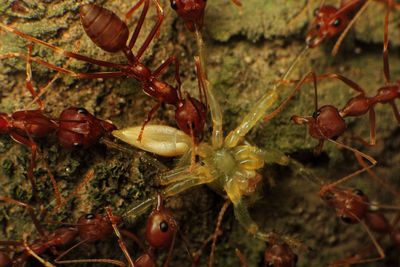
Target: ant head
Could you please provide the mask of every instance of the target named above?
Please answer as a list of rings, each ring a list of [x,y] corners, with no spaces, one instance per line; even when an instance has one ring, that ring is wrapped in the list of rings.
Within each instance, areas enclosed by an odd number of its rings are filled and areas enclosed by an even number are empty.
[[[11,266],[11,262],[12,262],[11,258],[4,252],[0,251],[0,267],[4,267]]]
[[[189,31],[195,31],[195,25],[199,30],[202,26],[204,17],[204,12],[206,5],[206,0],[170,0],[171,6],[185,22],[185,24]]]
[[[103,216],[98,214],[90,214],[92,213],[81,216],[79,219],[77,227],[79,232],[79,235],[82,240],[88,240],[88,242],[94,242],[100,240],[109,235],[113,232],[113,229],[110,220],[107,216]],[[117,222],[121,218],[117,217],[111,218]]]
[[[357,223],[364,218],[369,208],[369,202],[368,198],[361,190],[357,189],[340,189],[329,184],[322,187],[319,193],[320,196],[325,202],[336,210],[336,215],[344,222],[348,224],[353,224]]]
[[[343,134],[346,129],[346,125],[337,108],[331,105],[325,105],[318,109],[313,115],[314,122],[312,126],[311,124],[309,130],[312,137],[319,139],[333,139],[338,137]]]
[[[296,264],[298,260],[298,256],[294,253],[293,252],[287,244],[274,244],[274,245],[266,250],[264,254],[265,267],[294,267]]]
[[[175,119],[180,129],[187,134],[192,136],[193,135],[197,143],[202,140],[206,119],[206,109],[205,105],[196,99],[191,97],[187,92],[186,97],[178,103],[177,108],[175,114]]]
[[[58,139],[60,144],[65,148],[70,149],[85,149],[95,144],[104,133],[108,131],[108,127],[111,129],[110,123],[100,120],[95,117],[84,108],[71,107],[66,109],[60,114],[59,121]]]
[[[164,207],[162,201],[161,197],[162,196],[158,195],[158,203],[156,208],[152,212],[148,218],[146,225],[146,239],[150,245],[155,248],[162,248],[171,246],[174,239],[178,230],[178,226],[176,221],[173,216],[172,212]]]
[[[8,114],[4,113],[0,113],[0,134],[5,134],[9,132],[10,124],[9,119],[10,121],[10,116]]]
[[[345,29],[345,28],[349,22],[348,18],[346,14],[342,13],[335,7],[329,5],[325,5],[317,9],[316,9],[314,13],[315,17],[306,36],[306,42],[309,48],[313,48],[317,46],[324,41],[334,36]]]

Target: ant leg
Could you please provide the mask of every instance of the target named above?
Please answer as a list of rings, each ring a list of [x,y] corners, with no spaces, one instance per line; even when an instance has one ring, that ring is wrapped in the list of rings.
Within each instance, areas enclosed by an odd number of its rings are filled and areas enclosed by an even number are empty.
[[[389,43],[388,32],[388,28],[390,9],[388,2],[387,4],[386,13],[384,23],[384,35],[383,54],[383,66],[386,83],[386,84],[390,84],[390,69],[389,62],[388,47]]]
[[[376,122],[376,118],[374,108],[372,107],[369,111],[370,130],[370,140],[369,144],[372,146],[376,144],[376,128],[375,130]]]
[[[243,253],[237,248],[235,249],[235,253],[238,258],[240,262],[242,267],[247,267],[250,265],[248,265],[245,257]]]
[[[146,119],[142,125],[140,132],[137,138],[137,141],[140,142],[141,142],[143,136],[143,132],[147,123],[151,121],[152,117],[156,111],[160,108],[162,102],[158,102],[150,111]]]
[[[134,31],[128,43],[128,50],[131,50],[134,46],[137,40],[139,34],[142,27],[149,8],[149,0],[141,0],[133,6],[125,15],[125,24],[129,20],[135,11],[144,3],[144,8],[143,6],[142,12],[140,16]]]
[[[31,160],[29,165],[28,170],[27,176],[30,181],[33,188],[34,195],[37,200],[39,200],[37,193],[36,184],[34,180],[33,173],[33,169],[35,168],[36,162],[37,147],[35,143],[32,138],[28,135],[28,139],[16,133],[13,132],[9,135],[13,138],[12,139],[19,143],[23,144],[31,149]],[[56,181],[54,177],[50,171],[49,167],[46,161],[43,159],[52,184],[56,199],[57,205],[58,206],[60,206],[63,200]]]
[[[35,143],[30,141],[30,140],[12,131],[10,135],[12,139],[13,139],[17,142],[22,144],[25,146],[30,148],[31,152],[31,158],[30,163],[28,169],[27,175],[32,187],[33,193],[34,196],[37,201],[39,201],[36,184],[33,175],[33,170],[36,164],[36,155],[37,147]]]
[[[33,45],[29,43],[28,48],[28,54],[26,60],[26,80],[25,85],[26,87],[30,92],[38,104],[40,108],[40,110],[43,110],[44,108],[43,102],[38,98],[38,94],[35,90],[33,86],[32,80],[32,76],[31,61],[32,49]]]
[[[26,240],[26,238],[24,238],[23,242],[23,246],[27,252],[42,264],[43,266],[48,267],[56,267],[56,266],[47,261],[42,258],[30,248]]]
[[[319,156],[321,154],[324,144],[325,140],[323,139],[319,139],[319,141],[318,145],[314,148],[313,152],[314,156]]]
[[[0,201],[18,205],[21,206],[27,210],[35,227],[40,235],[43,237],[47,236],[46,235],[45,232],[42,227],[37,218],[33,207],[26,203],[16,200],[6,197],[0,197]]]
[[[352,173],[342,178],[337,181],[330,184],[331,186],[335,186],[346,181],[359,174],[370,169],[376,165],[377,163],[377,161],[375,159],[368,155],[358,150],[344,144],[331,139],[327,139],[331,142],[339,146],[347,149],[351,151],[361,157],[364,158],[370,162],[371,164],[367,166],[365,166],[362,164],[360,165],[363,165],[363,168]]]
[[[110,207],[106,207],[106,211],[109,221],[110,221],[116,235],[118,239],[118,243],[125,256],[126,259],[128,260],[129,266],[134,267],[135,265],[130,255],[124,242],[120,232],[117,226],[115,221],[112,218],[114,217],[112,213],[112,211]]]
[[[360,94],[365,95],[365,92],[363,88],[359,85],[353,81],[342,75],[334,73],[326,73],[328,74],[323,74],[318,76],[317,79],[320,80],[320,79],[333,78],[337,79],[341,81],[347,85],[351,88],[355,90],[360,93]]]
[[[212,267],[214,260],[216,245],[217,238],[222,234],[221,225],[223,217],[227,209],[231,203],[230,200],[226,200],[221,208],[221,209],[218,215],[217,222],[214,232],[212,235],[212,241],[211,250],[208,263],[208,267]]]
[[[363,159],[362,156],[357,153],[354,153],[356,159],[362,167],[366,169],[366,170],[370,176],[387,190],[396,196],[400,196],[400,193],[393,189],[393,187],[389,185],[388,184],[386,181],[379,176],[372,170],[371,170]]]
[[[346,27],[338,38],[331,52],[332,56],[336,56],[341,45],[345,37],[349,31],[356,21],[362,14],[366,10],[368,6],[372,1],[373,0],[366,0],[366,1],[349,23],[348,23],[347,27]],[[356,1],[355,1],[353,2],[358,2]]]
[[[392,106],[392,107],[394,114],[399,124],[400,122],[400,114],[398,109],[394,101],[392,101],[388,103]]]
[[[47,92],[55,81],[59,78],[61,73],[59,72],[57,72],[53,77],[51,80],[49,80],[45,86],[41,88],[39,88],[39,93],[29,104],[24,107],[25,110],[29,109],[32,105],[40,99],[43,95],[47,93]],[[80,45],[80,41],[78,41],[75,43],[74,52],[79,50]],[[73,58],[69,58],[65,63],[62,68],[66,69],[72,59]]]
[[[272,112],[268,114],[264,117],[264,121],[267,122],[273,118],[283,110],[283,109],[290,100],[294,97],[297,92],[299,92],[303,85],[308,79],[313,78],[314,85],[315,91],[316,92],[316,87],[317,89],[316,80],[317,80],[315,72],[311,71],[312,72],[307,73],[302,79],[296,86],[292,93],[282,101],[282,103]],[[318,107],[317,98],[315,98],[315,100],[316,110]],[[316,97],[318,95],[315,93]]]
[[[356,264],[366,263],[373,262],[381,260],[385,258],[385,254],[383,250],[376,240],[373,236],[371,232],[363,221],[358,219],[358,221],[362,226],[367,233],[377,251],[379,255],[379,257],[370,258],[366,259],[359,259],[359,257],[350,257],[352,258],[337,261],[329,265],[330,266],[346,266]]]
[[[242,6],[242,3],[238,0],[231,0],[234,4],[238,6]]]
[[[148,47],[150,43],[154,38],[157,33],[158,32],[159,32],[162,22],[164,19],[164,12],[159,2],[159,0],[153,0],[156,5],[157,11],[158,19],[156,23],[146,38],[142,45],[138,51],[136,55],[136,59],[139,61],[141,57],[144,53],[145,51]],[[147,2],[147,5],[149,0],[146,0],[145,6]],[[136,27],[139,27],[139,23],[138,26]]]
[[[57,212],[60,208],[66,204],[74,197],[75,197],[84,186],[89,183],[89,181],[93,178],[94,172],[93,168],[92,170],[91,168],[85,175],[84,179],[76,186],[72,193],[69,194],[67,198],[66,198],[61,202],[59,206],[54,207],[53,211],[51,213],[53,214]]]
[[[77,73],[68,69],[61,67],[59,67],[55,65],[38,58],[32,57],[31,60],[46,67],[70,76],[82,79],[88,79],[109,78],[114,78],[119,77],[126,76],[126,73],[122,71],[112,72],[105,72],[83,73]],[[120,69],[124,67],[124,65],[119,65],[119,67],[114,67]]]
[[[8,32],[14,33],[15,34],[34,43],[36,43],[44,46],[50,49],[56,53],[64,56],[69,58],[73,58],[79,60],[96,65],[104,67],[109,67],[119,69],[121,65],[106,61],[91,58],[80,54],[65,50],[59,47],[55,46],[51,44],[38,39],[34,37],[30,36],[2,23],[0,23],[0,28]]]
[[[159,76],[172,64],[174,64],[175,68],[175,79],[177,83],[177,87],[178,97],[180,99],[182,99],[181,86],[182,83],[180,78],[179,63],[179,59],[174,55],[172,56],[171,56],[163,63],[153,72],[154,77],[158,77]]]

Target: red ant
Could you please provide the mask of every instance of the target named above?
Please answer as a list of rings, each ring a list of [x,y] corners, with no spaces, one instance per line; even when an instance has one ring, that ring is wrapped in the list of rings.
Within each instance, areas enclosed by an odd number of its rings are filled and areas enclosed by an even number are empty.
[[[170,0],[171,8],[175,10],[179,16],[184,20],[186,26],[189,31],[193,32],[197,29],[201,29],[203,25],[204,19],[204,13],[207,1],[208,0]],[[238,6],[241,6],[241,2],[238,0],[230,0]]]
[[[341,7],[337,8],[333,6],[321,4],[321,6],[314,11],[315,18],[306,36],[306,42],[308,47],[313,48],[317,46],[324,41],[333,37],[342,32],[342,33],[335,44],[332,52],[333,56],[337,54],[339,47],[348,31],[358,18],[366,9],[371,0],[346,0],[348,1],[342,1]],[[400,10],[400,4],[396,4],[394,0],[381,0],[389,6]],[[352,20],[349,19],[350,15],[355,12],[357,12]]]
[[[346,124],[343,118],[351,116],[361,116],[369,112],[370,128],[370,141],[368,142],[361,140],[364,144],[375,145],[376,141],[375,126],[375,113],[374,108],[376,104],[381,103],[383,104],[388,103],[392,106],[396,119],[400,122],[400,115],[394,100],[400,96],[400,85],[397,83],[391,83],[390,76],[388,53],[388,33],[389,9],[388,6],[385,18],[384,29],[383,67],[386,81],[386,85],[378,89],[378,93],[374,96],[368,97],[362,87],[344,76],[338,74],[330,73],[319,76],[318,78],[335,78],[343,82],[352,89],[356,90],[359,94],[349,100],[345,106],[340,110],[331,105],[326,105],[318,108],[317,98],[316,75],[312,72],[306,75],[298,85],[297,89],[299,90],[302,84],[311,76],[314,82],[315,94],[315,102],[316,110],[312,117],[292,116],[291,120],[297,124],[307,124],[309,128],[309,132],[312,137],[320,140],[317,149],[318,154],[321,151],[324,141],[341,136],[344,132],[346,128]]]
[[[31,110],[23,110],[17,111],[11,114],[0,113],[0,134],[9,134],[12,139],[21,144],[31,149],[31,158],[27,175],[32,187],[36,199],[38,199],[35,181],[33,175],[33,171],[36,162],[37,146],[34,140],[40,138],[44,138],[52,134],[57,133],[58,141],[63,148],[70,149],[76,148],[85,149],[99,142],[100,138],[105,136],[117,128],[110,122],[96,118],[84,108],[71,107],[64,110],[57,119],[46,116],[43,110],[44,106],[34,88],[31,78],[31,69],[30,64],[32,47],[31,44],[28,48],[27,66],[26,71],[27,76],[26,81],[26,87],[39,105],[41,109]],[[48,171],[55,192],[58,205],[61,205],[62,199],[55,180],[50,171]],[[9,57],[7,55],[2,57]]]
[[[80,73],[76,73],[64,68],[53,65],[40,59],[33,58],[31,59],[54,70],[79,78],[86,78],[93,79],[98,78],[131,77],[141,82],[142,87],[144,92],[159,102],[152,108],[143,124],[138,139],[140,141],[146,124],[150,121],[153,115],[163,102],[175,106],[175,118],[179,127],[187,134],[192,136],[196,140],[200,139],[204,129],[205,120],[207,109],[202,99],[200,101],[192,97],[187,92],[183,98],[180,87],[181,85],[179,74],[179,62],[175,56],[171,56],[154,71],[145,66],[140,60],[148,46],[159,30],[164,17],[164,12],[157,0],[154,0],[157,8],[158,20],[135,55],[132,53],[132,49],[136,42],[139,33],[141,29],[149,7],[150,0],[141,0],[126,13],[125,18],[127,21],[137,9],[144,3],[144,6],[137,25],[131,37],[128,42],[129,32],[126,23],[119,18],[115,13],[103,7],[92,4],[86,4],[81,6],[80,11],[81,22],[85,31],[94,43],[102,49],[108,52],[115,52],[122,51],[128,60],[128,64],[120,64],[94,59],[89,57],[65,50],[25,34],[6,25],[0,24],[0,27],[5,30],[16,34],[35,43],[41,44],[62,55],[103,67],[110,67],[120,70],[115,72]],[[173,62],[175,66],[175,78],[178,84],[176,88],[158,78]],[[105,27],[105,23],[108,25],[113,25],[113,27]],[[201,97],[203,93],[199,92]]]
[[[137,267],[156,267],[155,258],[155,249],[169,248],[168,255],[163,265],[164,267],[168,266],[171,258],[177,234],[179,230],[177,221],[175,219],[172,212],[164,207],[161,194],[157,194],[157,204],[148,217],[146,224],[146,240],[149,245],[149,249],[141,256],[134,261],[132,259],[127,251],[123,240],[118,228],[115,223],[113,224],[114,230],[119,239],[120,248],[124,251],[125,256],[130,264],[130,266]],[[112,216],[111,210],[107,209],[107,215]],[[185,242],[186,250],[188,248]]]
[[[364,259],[360,258],[360,255],[346,259],[338,261],[329,266],[345,266],[362,263],[372,262],[383,259],[385,255],[383,250],[372,235],[371,231],[377,232],[383,234],[389,234],[393,243],[400,246],[400,229],[397,229],[392,226],[381,212],[374,211],[370,211],[370,203],[367,196],[360,189],[351,189],[347,188],[343,189],[336,186],[349,178],[350,177],[345,177],[334,183],[322,186],[319,193],[320,196],[327,204],[335,209],[337,217],[341,218],[342,221],[348,224],[352,224],[361,223],[364,228],[370,237],[375,247],[379,254],[379,257]],[[386,208],[394,208],[386,206]]]
[[[298,257],[291,249],[286,243],[278,243],[272,242],[267,248],[264,252],[264,262],[262,266],[267,267],[294,267],[297,265]],[[235,252],[243,267],[247,267],[249,266],[242,252],[237,248]]]

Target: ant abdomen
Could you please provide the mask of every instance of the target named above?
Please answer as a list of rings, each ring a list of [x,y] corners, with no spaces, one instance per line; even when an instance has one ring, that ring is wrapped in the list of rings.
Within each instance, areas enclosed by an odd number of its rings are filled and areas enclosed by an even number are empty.
[[[100,6],[95,5],[91,4],[85,4],[80,7],[80,12],[81,22],[84,29],[86,33],[91,39],[94,43],[102,49],[108,52],[116,52],[120,51],[126,47],[126,43],[128,39],[129,35],[129,31],[127,25],[115,14],[111,11]]]

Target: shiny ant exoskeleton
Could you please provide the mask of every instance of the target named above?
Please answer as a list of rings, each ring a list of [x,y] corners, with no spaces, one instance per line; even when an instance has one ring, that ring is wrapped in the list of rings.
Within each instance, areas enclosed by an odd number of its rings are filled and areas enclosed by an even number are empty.
[[[366,259],[361,257],[358,255],[345,259],[337,261],[328,266],[346,266],[363,263],[372,262],[383,259],[385,255],[384,251],[373,236],[371,231],[383,234],[388,234],[395,245],[400,245],[398,237],[400,234],[400,229],[396,228],[396,221],[391,225],[382,212],[371,210],[371,205],[368,198],[361,190],[357,189],[341,188],[336,185],[343,182],[349,178],[345,177],[331,184],[323,185],[319,192],[320,197],[330,206],[335,209],[336,215],[344,222],[348,224],[355,224],[360,223],[363,227],[371,239],[376,250],[379,254],[379,257],[370,257]],[[382,205],[383,208],[398,210],[400,208]],[[374,205],[375,206],[380,207],[380,205]]]
[[[30,110],[20,110],[10,114],[0,113],[0,134],[7,134],[15,141],[27,147],[31,150],[31,156],[27,176],[32,186],[34,196],[38,200],[36,185],[33,175],[33,171],[35,167],[38,148],[34,140],[47,137],[56,133],[58,142],[63,147],[67,149],[85,149],[99,142],[100,138],[104,137],[117,128],[110,122],[96,118],[84,108],[71,107],[66,109],[60,114],[59,118],[52,118],[44,113],[44,106],[32,83],[31,66],[30,68],[32,46],[28,45],[28,51],[26,73],[26,87],[33,97],[35,102],[39,105],[40,109]],[[61,205],[62,198],[55,180],[49,169],[48,172],[56,195],[57,205]],[[11,55],[3,55],[2,58],[6,58]]]
[[[193,32],[197,29],[201,29],[203,25],[204,21],[204,14],[207,0],[170,0],[170,4],[172,9],[173,9],[177,12],[178,16],[184,20],[186,26],[189,31]],[[241,6],[241,2],[238,0],[230,0],[238,6]]]
[[[313,48],[325,41],[332,38],[338,34],[341,33],[332,50],[332,54],[336,55],[341,44],[347,33],[358,18],[366,9],[369,4],[373,0],[344,0],[339,8],[331,5],[327,5],[323,4],[318,8],[314,12],[315,17],[306,36],[306,42],[308,47]],[[380,0],[391,8],[400,9],[400,4],[399,4],[392,0]],[[350,17],[352,13],[356,13],[351,20]]]
[[[286,243],[276,243],[272,242],[271,244],[267,246],[266,250],[264,252],[263,258],[263,262],[262,267],[296,267],[298,259],[298,257]],[[250,267],[246,260],[242,252],[238,249],[235,250],[236,254],[240,261],[242,267]]]
[[[32,42],[46,46],[55,52],[63,55],[67,57],[83,61],[97,66],[113,68],[119,70],[114,72],[80,73],[76,73],[65,68],[56,66],[37,58],[32,58],[32,60],[47,67],[68,75],[79,78],[86,78],[90,79],[124,77],[134,78],[141,83],[144,92],[151,97],[157,100],[157,104],[152,108],[142,126],[142,128],[137,138],[140,142],[145,127],[162,103],[173,105],[175,108],[175,119],[180,129],[190,136],[197,142],[201,139],[204,129],[207,105],[202,98],[203,92],[200,92],[200,101],[190,96],[188,93],[182,94],[180,89],[181,85],[179,70],[179,62],[175,56],[171,56],[154,71],[152,71],[140,61],[145,51],[160,29],[164,16],[164,12],[157,0],[153,0],[157,7],[158,19],[156,23],[135,55],[132,50],[136,42],[141,29],[149,7],[150,0],[141,0],[126,13],[125,18],[127,21],[137,9],[142,5],[144,5],[142,12],[136,27],[132,35],[128,41],[129,31],[126,23],[119,18],[116,14],[109,10],[100,6],[92,4],[86,4],[81,6],[80,11],[81,22],[86,33],[97,46],[108,52],[123,52],[129,62],[126,64],[118,64],[106,61],[94,59],[89,57],[65,50],[25,34],[13,28],[0,23],[0,27],[5,30],[16,34]],[[178,85],[175,87],[159,79],[159,77],[171,64],[175,64],[175,78]]]

